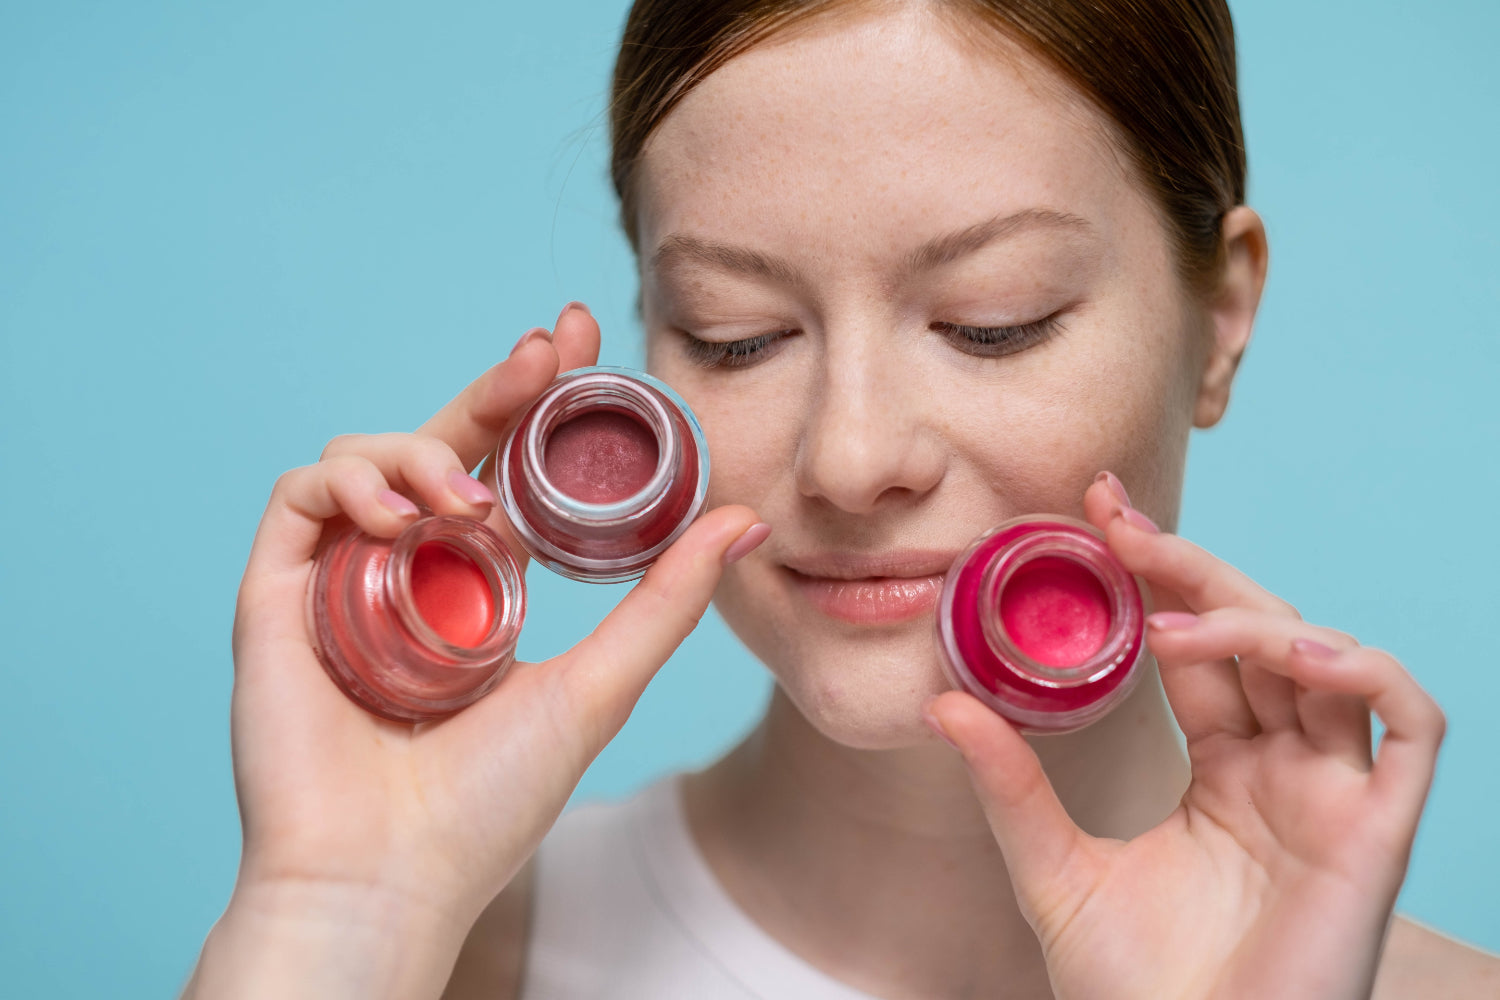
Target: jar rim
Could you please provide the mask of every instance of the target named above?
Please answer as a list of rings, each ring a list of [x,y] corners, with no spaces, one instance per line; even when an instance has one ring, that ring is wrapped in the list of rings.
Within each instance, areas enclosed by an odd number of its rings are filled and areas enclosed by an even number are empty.
[[[997,659],[1022,680],[1045,687],[1070,688],[1096,682],[1124,664],[1134,644],[1133,635],[1139,631],[1140,605],[1130,600],[1133,579],[1108,552],[1106,543],[1095,535],[1060,523],[1058,528],[1038,527],[995,553],[985,570],[979,589],[982,604],[981,627]],[[1011,636],[999,608],[1005,590],[1023,569],[1041,559],[1062,559],[1088,572],[1101,587],[1109,603],[1109,624],[1104,643],[1084,660],[1070,665],[1046,664],[1029,653]]]
[[[649,512],[664,497],[681,449],[659,390],[667,388],[649,376],[619,368],[595,366],[562,374],[533,405],[526,418],[526,432],[522,444],[522,462],[537,499],[552,514],[605,527],[621,524]],[[649,480],[630,496],[608,503],[593,503],[580,500],[559,489],[546,472],[545,451],[553,431],[576,415],[600,405],[613,405],[637,417],[654,436],[657,448],[657,463]]]
[[[520,545],[537,561],[565,577],[596,583],[623,582],[641,577],[646,567],[687,529],[706,504],[710,465],[706,438],[695,414],[672,388],[650,374],[623,367],[595,366],[566,372],[529,408],[496,451],[493,478],[500,504]],[[571,382],[592,377],[602,384],[599,388],[616,394],[615,406],[624,392],[647,403],[642,409],[630,408],[657,435],[658,457],[652,479],[636,494],[616,504],[586,504],[560,492],[544,474],[546,415],[536,410]],[[682,514],[672,530],[649,548],[622,554],[587,554],[567,542],[585,546],[591,539],[618,535],[663,514],[664,507],[675,511],[691,474],[692,487]],[[627,507],[638,501],[642,506],[622,516],[611,507]],[[560,542],[544,536],[544,530],[559,535]],[[550,422],[554,426],[569,414]]]
[[[1139,681],[1147,654],[1144,619],[1150,608],[1149,590],[1142,581],[1117,562],[1099,531],[1090,524],[1066,515],[1036,514],[1012,518],[981,534],[960,552],[945,575],[935,623],[938,660],[943,673],[955,688],[968,692],[1023,731],[1038,734],[1068,733],[1094,722],[1127,697]],[[1090,671],[1090,677],[1073,685],[1058,684],[1057,679],[1040,675],[1042,670],[1057,670],[1034,661],[1017,670],[1017,663],[996,653],[981,617],[981,607],[987,603],[984,576],[974,577],[990,567],[971,566],[988,545],[1001,550],[1013,540],[1003,537],[1008,533],[1023,539],[1027,533],[1048,528],[1091,536],[1109,562],[1115,563],[1127,584],[1126,621],[1113,619],[1127,638],[1118,663],[1106,670]],[[1064,698],[1069,687],[1084,693],[1097,685],[1099,696],[1084,695],[1085,701],[1050,706],[1037,699]],[[993,561],[995,552],[985,554],[985,562]],[[1035,665],[1037,673],[1027,673]]]
[[[500,539],[482,522],[469,518],[448,515],[424,517],[406,528],[394,541],[383,571],[384,592],[401,626],[422,646],[446,659],[453,668],[483,668],[516,643],[525,612],[526,595],[523,575],[514,557]],[[484,575],[495,609],[486,635],[475,645],[458,646],[440,635],[419,612],[411,587],[411,566],[420,547],[435,543],[446,545],[471,561]]]

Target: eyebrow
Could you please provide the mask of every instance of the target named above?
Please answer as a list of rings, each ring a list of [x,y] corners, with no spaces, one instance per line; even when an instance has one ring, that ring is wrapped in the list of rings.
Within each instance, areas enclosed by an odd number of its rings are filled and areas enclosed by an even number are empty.
[[[1048,209],[1033,208],[993,218],[958,231],[932,239],[908,255],[904,264],[904,274],[908,276],[931,270],[970,254],[990,244],[1028,230],[1047,229],[1089,233],[1094,229],[1087,220],[1077,215]],[[745,247],[710,241],[683,234],[668,234],[652,255],[651,264],[656,271],[673,270],[684,265],[698,265],[721,271],[761,278],[779,284],[794,287],[807,287],[806,278],[788,262]]]
[[[795,287],[803,287],[807,284],[800,272],[786,262],[754,250],[727,244],[713,242],[682,234],[668,234],[652,256],[652,268],[658,271],[669,271],[685,265],[699,265],[722,271],[762,278],[778,284]]]
[[[1047,229],[1089,233],[1093,228],[1087,220],[1077,215],[1045,209],[1029,209],[1008,215],[999,216],[951,234],[935,238],[909,255],[906,265],[906,273],[910,275],[933,269],[974,252],[991,243],[1000,241],[1020,232],[1037,229]]]

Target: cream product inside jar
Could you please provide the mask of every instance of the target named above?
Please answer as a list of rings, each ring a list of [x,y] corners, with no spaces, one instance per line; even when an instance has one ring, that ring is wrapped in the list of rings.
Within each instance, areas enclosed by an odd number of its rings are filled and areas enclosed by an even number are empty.
[[[1096,528],[1063,516],[1039,515],[1012,519],[979,537],[957,558],[945,578],[937,616],[940,657],[949,680],[1028,732],[1067,732],[1091,724],[1121,702],[1135,685],[1144,653],[1144,621],[1147,611],[1142,584],[1119,563]]]

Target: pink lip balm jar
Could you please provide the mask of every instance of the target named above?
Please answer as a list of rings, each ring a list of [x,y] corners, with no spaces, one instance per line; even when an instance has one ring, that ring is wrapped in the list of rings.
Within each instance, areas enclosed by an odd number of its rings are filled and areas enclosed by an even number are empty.
[[[701,427],[684,402],[667,385],[644,373],[621,368],[593,367],[573,370],[560,375],[525,414],[500,447],[495,465],[499,499],[521,545],[540,563],[569,578],[598,583],[637,579],[702,511],[710,473],[708,451]]]
[[[469,705],[493,688],[513,662],[525,608],[525,589],[521,570],[501,539],[482,523],[468,518],[429,515],[413,523],[394,539],[377,538],[352,527],[331,538],[317,558],[308,591],[308,622],[316,654],[330,676],[348,697],[374,715],[395,721],[412,722],[441,718]]]
[[[1137,681],[1144,648],[1146,604],[1140,583],[1114,557],[1100,533],[1086,523],[1071,518],[1045,515],[1015,518],[977,538],[956,560],[945,578],[937,619],[942,665],[953,686],[969,692],[1028,733],[1062,733],[1082,728],[1102,717],[1126,697]]]

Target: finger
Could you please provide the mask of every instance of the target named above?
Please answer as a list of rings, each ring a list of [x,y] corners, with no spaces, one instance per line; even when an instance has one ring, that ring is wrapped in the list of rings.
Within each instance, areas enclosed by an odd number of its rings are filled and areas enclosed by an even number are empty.
[[[1046,897],[1066,882],[1058,877],[1086,837],[1067,814],[1030,744],[1004,719],[967,693],[954,691],[939,696],[928,703],[924,712],[930,725],[963,755],[976,791],[1001,851],[1023,909],[1031,914],[1044,913],[1065,902]]]
[[[1148,644],[1160,665],[1163,684],[1181,726],[1191,742],[1218,731],[1245,738],[1264,732],[1283,730],[1301,731],[1302,721],[1296,706],[1297,685],[1283,670],[1267,669],[1267,660],[1286,658],[1295,638],[1317,638],[1342,644],[1354,644],[1349,637],[1271,612],[1230,607],[1199,616],[1179,613],[1156,613],[1147,618]],[[1195,692],[1199,701],[1196,712],[1178,704],[1178,691],[1184,687]]]
[[[1298,720],[1298,726],[1308,742],[1318,753],[1339,759],[1358,770],[1369,773],[1373,764],[1371,736],[1371,713],[1369,705],[1359,696],[1310,688],[1288,680],[1293,688],[1293,700]],[[1358,648],[1357,641],[1342,633],[1328,632],[1340,640],[1333,649]],[[1293,656],[1297,652],[1300,642],[1295,639],[1292,644]]]
[[[1222,734],[1247,739],[1259,734],[1260,728],[1241,681],[1239,666],[1233,658],[1201,659],[1174,656],[1170,647],[1159,644],[1158,636],[1165,631],[1196,625],[1197,616],[1181,611],[1155,612],[1147,618],[1146,642],[1158,664],[1161,681],[1170,707],[1190,747],[1208,736]]]
[[[464,473],[455,454],[440,441],[404,434],[337,437],[325,450],[325,458],[314,465],[294,470],[277,481],[247,562],[246,580],[302,566],[314,557],[326,521],[343,513],[361,529],[379,537],[393,537],[420,514],[416,505],[397,490],[411,492],[436,512],[480,517],[495,503],[491,491]]]
[[[1282,731],[1301,732],[1301,726],[1295,699],[1297,685],[1289,678],[1265,669],[1257,663],[1241,658],[1237,665],[1240,683],[1246,699],[1260,729],[1264,732]]]
[[[1199,547],[1177,535],[1160,532],[1145,516],[1130,508],[1124,508],[1108,522],[1105,532],[1110,548],[1125,567],[1151,583],[1154,595],[1163,589],[1178,595],[1189,611],[1200,614],[1222,608],[1242,607],[1293,619],[1301,618],[1292,606],[1264,589],[1238,570]]]
[[[1363,647],[1341,649],[1314,641],[1299,641],[1289,663],[1309,688],[1360,697],[1386,726],[1371,774],[1372,788],[1403,830],[1414,829],[1431,784],[1438,751],[1446,731],[1446,717],[1438,705],[1396,659],[1382,650]]]
[[[1371,713],[1368,704],[1360,696],[1310,689],[1297,685],[1295,701],[1301,728],[1309,742],[1319,753],[1342,760],[1352,767],[1367,773],[1371,771],[1373,765]]]
[[[287,472],[277,480],[253,542],[245,574],[246,581],[291,570],[303,570],[314,556],[326,521],[343,513],[364,531],[380,537],[393,537],[420,515],[416,504],[389,489],[386,477],[374,463],[360,456],[344,455]]]
[[[1261,731],[1237,665],[1232,659],[1195,664],[1193,670],[1163,670],[1161,674],[1166,697],[1190,743],[1214,732],[1227,732],[1245,739]],[[1131,507],[1130,498],[1121,481],[1111,472],[1101,471],[1085,493],[1084,506],[1086,519],[1099,531],[1106,531],[1111,521]],[[1151,588],[1151,604],[1156,612],[1188,612],[1188,604],[1171,589],[1159,585]]]
[[[1111,471],[1100,471],[1084,495],[1084,510],[1086,520],[1094,527],[1102,532],[1106,529],[1110,520],[1122,509],[1130,507],[1130,500],[1123,484]]]
[[[551,662],[565,691],[565,699],[578,713],[576,729],[585,734],[591,760],[623,725],[648,682],[698,623],[706,611],[727,562],[742,557],[771,533],[749,507],[721,507],[701,517],[661,556],[641,580],[591,634]]]
[[[497,501],[490,488],[469,476],[459,458],[447,444],[437,438],[401,433],[373,435],[346,435],[332,440],[323,452],[324,459],[353,454],[366,459],[381,471],[392,490],[416,497],[435,514],[482,518]]]
[[[559,372],[597,364],[600,347],[601,335],[599,325],[586,306],[580,302],[570,302],[561,312],[556,323],[552,339],[560,360]]]
[[[417,430],[416,434],[444,441],[455,453],[465,471],[475,468],[497,446],[510,421],[537,397],[557,374],[559,359],[546,330],[537,327],[523,335],[507,359],[494,366],[469,385]]]
[[[1184,662],[1211,659],[1225,659],[1237,656],[1242,660],[1253,660],[1282,677],[1296,678],[1285,664],[1294,641],[1307,640],[1322,642],[1336,649],[1351,648],[1357,645],[1352,638],[1336,631],[1289,619],[1274,613],[1231,607],[1195,616],[1179,614],[1147,616],[1148,643],[1160,661]]]
[[[1334,648],[1354,648],[1355,640],[1341,633],[1268,613],[1230,607],[1200,616],[1154,615],[1148,618],[1148,642],[1162,667],[1164,684],[1169,673],[1191,673],[1201,659],[1239,657],[1241,683],[1258,725],[1263,731],[1288,730],[1302,732],[1314,746],[1364,771],[1369,764],[1358,748],[1368,726],[1345,708],[1334,714],[1302,715],[1297,700],[1312,687],[1296,674],[1292,661],[1294,643],[1312,641]]]
[[[583,302],[570,302],[561,312],[551,339],[559,359],[559,372],[597,364],[600,341],[600,331],[597,323]],[[476,476],[480,481],[498,488],[495,465],[496,451],[491,449]],[[503,514],[497,510],[489,525],[509,540],[512,536]]]

